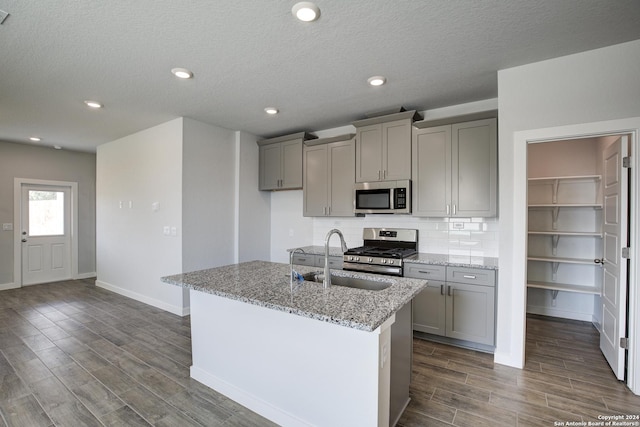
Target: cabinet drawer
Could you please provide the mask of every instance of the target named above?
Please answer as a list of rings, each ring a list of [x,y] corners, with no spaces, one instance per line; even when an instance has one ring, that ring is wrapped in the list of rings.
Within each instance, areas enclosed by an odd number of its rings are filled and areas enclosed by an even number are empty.
[[[314,266],[316,265],[316,255],[312,254],[307,254],[295,253],[293,256],[293,264],[299,265]]]
[[[329,256],[329,267],[332,269],[343,269],[343,257],[341,256]],[[325,259],[324,255],[316,255],[316,266],[319,267],[324,268],[324,263]]]
[[[437,280],[444,281],[446,276],[446,266],[434,265],[421,264],[409,263],[405,263],[404,272],[404,277],[432,280]]]
[[[458,267],[447,267],[447,271],[446,278],[447,282],[452,282],[481,285],[490,286],[495,286],[495,270],[481,269]]]

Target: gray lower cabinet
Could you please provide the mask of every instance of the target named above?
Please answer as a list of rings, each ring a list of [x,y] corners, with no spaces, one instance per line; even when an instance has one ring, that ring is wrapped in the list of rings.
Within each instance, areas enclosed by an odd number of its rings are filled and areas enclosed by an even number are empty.
[[[328,216],[354,216],[353,199],[353,185],[355,181],[355,142],[352,134],[337,137],[320,139],[306,142],[303,149],[304,176],[303,181],[303,215],[311,217]]]
[[[324,268],[324,255],[314,254],[305,254],[297,252],[293,256],[293,264],[298,265],[313,266],[321,268]],[[343,269],[343,260],[342,256],[337,256],[329,256],[329,267],[332,269]]]
[[[428,266],[417,264],[406,264],[405,271],[405,277],[422,278],[429,280],[428,286],[413,299],[413,329],[418,331],[481,344],[494,345],[495,323],[495,270],[490,270],[458,267]]]
[[[412,148],[414,159],[412,170],[413,191],[412,208],[414,216],[443,217],[494,217],[497,213],[497,121],[493,118],[426,128],[428,122],[416,122],[413,129]]]

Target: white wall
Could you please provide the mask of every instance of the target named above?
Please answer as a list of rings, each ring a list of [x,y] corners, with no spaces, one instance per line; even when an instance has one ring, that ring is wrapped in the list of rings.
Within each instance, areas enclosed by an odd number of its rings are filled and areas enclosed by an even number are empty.
[[[183,123],[182,190],[182,271],[192,271],[226,265],[234,262],[235,236],[234,230],[235,204],[235,135],[233,131],[209,125],[190,119],[184,118]]]
[[[521,367],[524,359],[524,321],[526,266],[526,141],[518,136],[518,132],[569,125],[591,123],[640,116],[640,86],[637,79],[640,74],[640,40],[500,71],[498,75],[499,100],[500,228],[500,269],[498,289],[496,362]]]
[[[160,277],[182,272],[182,118],[180,118],[100,146],[97,150],[96,185],[97,200],[96,204],[97,264],[97,285],[175,313],[182,314],[184,307],[181,288],[161,283]],[[164,236],[163,226],[176,227],[176,236]],[[158,203],[158,210],[153,212],[152,203]]]
[[[236,213],[236,240],[237,244],[236,255],[236,262],[241,262],[255,260],[263,260],[268,261],[270,257],[271,221],[271,198],[270,193],[257,190],[259,186],[259,148],[256,142],[259,138],[246,132],[235,132],[236,152],[236,192],[237,196]]]

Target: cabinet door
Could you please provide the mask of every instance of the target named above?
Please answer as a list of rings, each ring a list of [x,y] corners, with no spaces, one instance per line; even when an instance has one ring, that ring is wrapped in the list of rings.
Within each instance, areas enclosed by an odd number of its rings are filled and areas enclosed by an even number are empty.
[[[460,217],[495,217],[497,210],[497,128],[495,118],[452,125],[452,215]]]
[[[445,283],[437,281],[429,281],[428,285],[413,299],[413,329],[417,331],[444,336],[446,333],[445,323],[446,325],[446,304]]]
[[[411,179],[411,124],[410,120],[398,120],[382,124],[383,163],[382,180],[396,180]]]
[[[494,345],[494,307],[494,288],[487,286],[472,285],[447,282],[446,313],[446,333],[448,337],[490,345]]]
[[[378,181],[382,179],[382,124],[373,124],[375,125],[364,126],[357,129],[356,136],[356,182],[363,182]]]
[[[329,255],[329,268],[332,269],[343,270],[343,257],[339,256],[333,256]],[[324,268],[325,259],[324,255],[316,255],[316,267]]]
[[[302,167],[302,140],[296,140],[293,141],[279,143],[282,145],[282,161],[281,184],[280,189],[291,189],[302,188],[303,184]]]
[[[414,159],[412,170],[412,181],[413,189],[412,210],[413,216],[446,217],[450,215],[451,193],[451,126],[445,126],[423,129],[415,129],[412,140]]]
[[[352,139],[348,141],[332,143],[328,145],[329,169],[330,188],[329,189],[329,216],[354,216],[354,197],[353,188],[355,181],[355,143]]]
[[[328,173],[328,169],[327,145],[318,145],[314,146],[305,146],[303,151],[304,155],[303,206],[303,216],[326,216],[328,208],[328,184],[329,180]]]
[[[261,146],[259,155],[260,161],[260,177],[259,190],[271,190],[278,189],[279,187],[281,176],[281,148],[280,144],[277,143]]]

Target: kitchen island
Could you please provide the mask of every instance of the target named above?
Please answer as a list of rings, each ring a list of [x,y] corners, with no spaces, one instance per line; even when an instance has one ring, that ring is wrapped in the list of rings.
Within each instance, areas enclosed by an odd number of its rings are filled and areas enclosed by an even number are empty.
[[[400,414],[391,414],[390,403],[392,393],[392,334],[396,316],[406,318],[406,333],[399,333],[402,342],[409,346],[409,350],[396,353],[408,356],[404,363],[410,377],[410,349],[411,343],[410,302],[424,287],[427,281],[338,271],[334,275],[365,278],[392,283],[386,290],[373,291],[336,286],[326,289],[319,283],[304,281],[290,291],[289,265],[258,261],[244,263],[166,277],[164,282],[190,289],[192,341],[192,377],[280,425],[291,426],[327,425],[387,426],[395,422]],[[319,270],[312,267],[295,266],[301,274]]]

